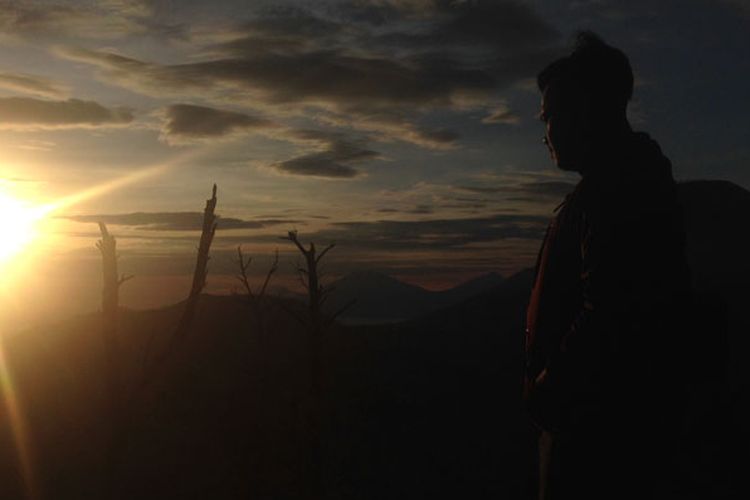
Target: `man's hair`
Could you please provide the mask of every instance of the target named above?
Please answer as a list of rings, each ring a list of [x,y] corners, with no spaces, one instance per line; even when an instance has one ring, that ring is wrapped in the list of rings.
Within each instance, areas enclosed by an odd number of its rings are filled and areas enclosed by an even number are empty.
[[[563,92],[579,96],[595,104],[600,111],[605,113],[624,112],[633,91],[633,73],[627,56],[620,50],[608,45],[597,35],[589,31],[582,31],[577,34],[574,49],[570,55],[554,61],[537,75],[537,84],[542,93],[551,85],[559,86]]]

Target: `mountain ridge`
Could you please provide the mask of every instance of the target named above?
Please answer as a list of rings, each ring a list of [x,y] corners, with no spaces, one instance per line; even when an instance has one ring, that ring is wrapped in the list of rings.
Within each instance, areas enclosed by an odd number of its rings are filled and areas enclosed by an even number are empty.
[[[433,291],[402,281],[387,274],[371,270],[364,270],[348,274],[330,284],[331,292],[326,311],[333,313],[353,301],[353,305],[340,317],[347,324],[398,322],[418,317],[428,313],[460,302],[501,284],[504,278],[497,273],[485,273],[446,290]]]

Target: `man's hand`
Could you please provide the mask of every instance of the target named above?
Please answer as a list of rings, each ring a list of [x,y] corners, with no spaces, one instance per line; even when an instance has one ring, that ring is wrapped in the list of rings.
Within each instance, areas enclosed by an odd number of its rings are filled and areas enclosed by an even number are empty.
[[[530,385],[529,389],[526,396],[526,408],[535,424],[544,430],[554,432],[558,431],[562,423],[563,410],[561,406],[562,401],[558,392],[554,387],[550,387],[550,381],[546,367],[542,372],[538,374]]]

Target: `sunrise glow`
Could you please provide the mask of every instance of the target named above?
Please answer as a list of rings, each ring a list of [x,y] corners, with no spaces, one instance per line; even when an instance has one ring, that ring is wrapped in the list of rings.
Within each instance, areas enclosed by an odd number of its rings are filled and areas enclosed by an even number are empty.
[[[750,76],[750,0],[633,1],[427,0],[0,0],[0,500],[211,498],[543,498],[668,496],[714,497],[750,489],[735,455],[746,414],[739,403],[750,398],[750,379],[744,366],[750,298],[750,155],[747,86]]]
[[[15,198],[5,193],[0,192],[0,211],[3,215],[2,237],[0,237],[0,264],[4,264],[11,258],[20,252],[37,237],[38,233],[36,226],[37,222],[42,219],[46,211],[42,208],[33,206],[21,200]]]

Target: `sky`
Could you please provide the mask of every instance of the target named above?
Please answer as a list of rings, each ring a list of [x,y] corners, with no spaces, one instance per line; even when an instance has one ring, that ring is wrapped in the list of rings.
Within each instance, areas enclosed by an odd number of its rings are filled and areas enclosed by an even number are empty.
[[[584,1],[358,0],[322,1],[156,1],[143,0],[0,2],[0,194],[31,204],[63,202],[39,224],[37,238],[3,267],[0,299],[6,319],[37,304],[35,316],[96,309],[100,287],[97,220],[105,222],[118,240],[121,271],[136,276],[122,287],[123,306],[154,307],[187,295],[204,204],[214,182],[218,185],[219,227],[213,249],[208,291],[228,292],[236,287],[236,246],[253,256],[252,276],[259,281],[277,247],[282,259],[277,285],[294,288],[295,248],[281,237],[294,228],[304,241],[337,245],[325,260],[329,280],[353,270],[374,269],[432,289],[446,288],[489,271],[509,275],[533,264],[545,228],[554,208],[578,179],[553,167],[543,143],[535,76],[547,63],[568,52],[576,30],[591,29],[629,56],[637,82],[628,115],[635,129],[648,131],[672,161],[676,179],[726,179],[750,189],[747,82],[750,78],[750,1]]]

